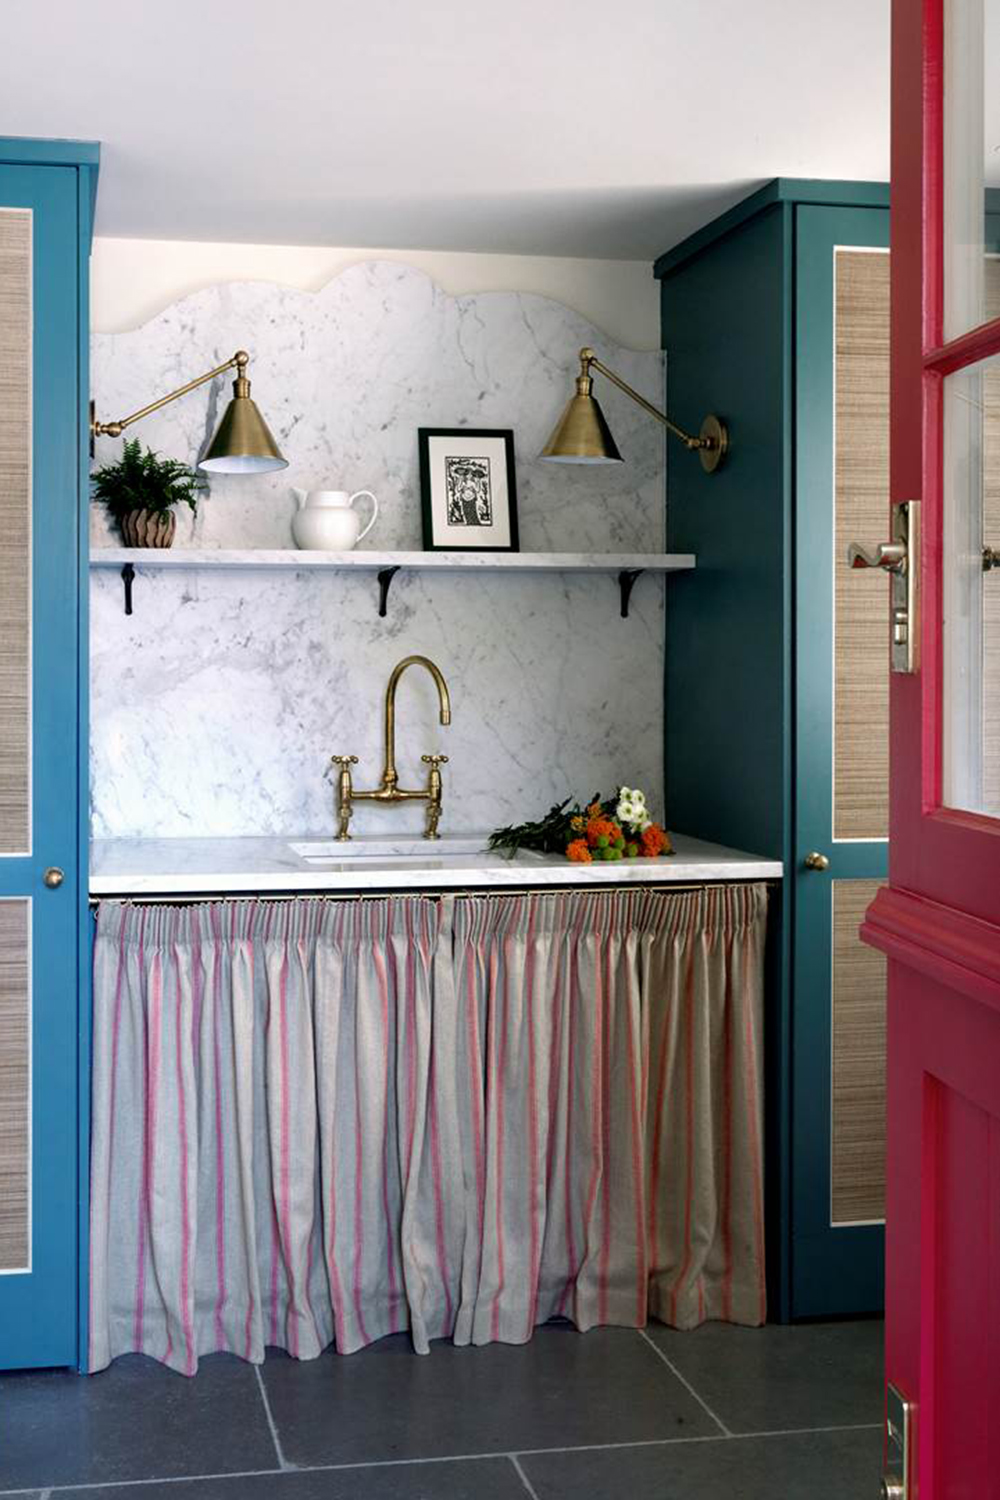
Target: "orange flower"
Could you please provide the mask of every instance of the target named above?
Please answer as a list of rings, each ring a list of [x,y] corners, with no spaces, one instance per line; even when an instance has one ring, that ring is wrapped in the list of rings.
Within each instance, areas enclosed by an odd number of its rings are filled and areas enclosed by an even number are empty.
[[[575,862],[587,863],[592,862],[592,856],[586,841],[581,838],[573,841],[568,845],[566,853],[569,860]]]
[[[586,811],[590,818],[595,818],[601,816],[601,804],[598,800],[587,806]]]
[[[669,837],[660,825],[652,822],[641,834],[642,850],[645,857],[654,858],[665,852],[672,852]]]
[[[601,836],[606,836],[610,842],[615,836],[615,825],[610,821],[601,817],[592,817],[587,826],[587,841],[593,847]]]
[[[582,833],[585,829],[585,819],[579,815],[574,815],[570,821],[570,826],[573,831]]]

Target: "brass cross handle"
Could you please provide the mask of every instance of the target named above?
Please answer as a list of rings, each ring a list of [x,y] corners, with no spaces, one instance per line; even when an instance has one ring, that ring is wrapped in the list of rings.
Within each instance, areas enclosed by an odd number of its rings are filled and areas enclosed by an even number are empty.
[[[336,836],[339,841],[346,841],[351,837],[348,830],[353,811],[353,789],[350,767],[358,763],[358,757],[354,755],[331,755],[331,764],[339,767],[337,780],[338,784],[338,832]]]
[[[426,754],[421,756],[422,762],[429,764],[434,767],[447,763],[449,758],[447,755],[430,755]]]

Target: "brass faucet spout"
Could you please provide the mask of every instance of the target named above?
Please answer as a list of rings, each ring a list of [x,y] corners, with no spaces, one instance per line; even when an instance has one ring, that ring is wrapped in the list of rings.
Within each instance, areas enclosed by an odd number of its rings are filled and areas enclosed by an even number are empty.
[[[451,706],[447,685],[439,668],[428,658],[422,655],[411,655],[401,660],[394,668],[388,681],[385,704],[385,763],[382,781],[385,788],[393,788],[398,778],[395,763],[395,697],[399,680],[405,670],[412,665],[421,665],[431,674],[438,691],[440,710],[440,724],[447,726],[451,721]]]

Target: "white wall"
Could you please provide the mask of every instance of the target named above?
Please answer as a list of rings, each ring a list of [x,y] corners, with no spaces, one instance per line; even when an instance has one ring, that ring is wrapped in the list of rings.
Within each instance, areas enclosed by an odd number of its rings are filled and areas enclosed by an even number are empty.
[[[231,281],[265,280],[304,290],[317,290],[347,267],[360,261],[376,259],[407,263],[427,273],[443,289],[455,295],[487,291],[516,291],[536,293],[559,300],[597,326],[617,343],[639,351],[659,348],[659,288],[648,262],[387,249],[366,249],[104,238],[94,240],[91,279],[93,332],[114,333],[138,327],[178,298],[212,284]]]

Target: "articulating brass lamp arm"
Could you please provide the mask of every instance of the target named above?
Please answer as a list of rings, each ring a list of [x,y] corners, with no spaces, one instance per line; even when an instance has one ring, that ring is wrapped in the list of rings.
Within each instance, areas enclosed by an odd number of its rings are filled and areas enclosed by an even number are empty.
[[[139,410],[120,420],[104,423],[91,418],[91,438],[98,436],[117,437],[130,425],[231,369],[236,368],[238,381],[246,381],[246,368],[249,362],[249,353],[239,349],[230,359],[179,388],[145,406]],[[246,390],[235,393],[247,395],[250,387],[248,383]]]
[[[665,414],[647,400],[612,370],[600,361],[592,349],[584,348],[580,353],[582,377],[589,378],[591,368],[597,370],[647,412],[662,423],[667,429],[681,440],[690,451],[709,446],[708,441],[687,432],[669,419]]]
[[[579,394],[590,395],[592,369],[598,371],[645,411],[665,426],[668,431],[682,441],[688,451],[698,452],[702,468],[710,474],[721,464],[729,449],[729,436],[727,427],[717,416],[710,414],[706,417],[698,435],[691,434],[668,418],[666,414],[647,400],[618,375],[598,359],[593,349],[585,347],[580,351],[581,371],[577,384]]]

